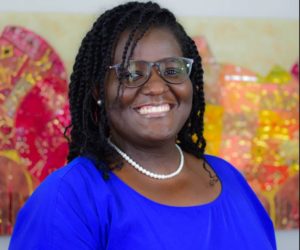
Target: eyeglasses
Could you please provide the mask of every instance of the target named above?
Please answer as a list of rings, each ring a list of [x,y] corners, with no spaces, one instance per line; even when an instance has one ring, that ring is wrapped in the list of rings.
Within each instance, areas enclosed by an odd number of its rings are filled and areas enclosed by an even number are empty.
[[[151,70],[153,66],[156,66],[158,73],[162,79],[171,84],[178,84],[182,83],[187,79],[188,79],[192,69],[193,59],[181,57],[172,57],[168,58],[165,58],[155,62],[139,61],[130,60],[127,67],[123,67],[122,64],[117,64],[109,67],[109,69],[115,69],[117,75],[122,84],[123,84],[127,87],[132,88],[139,87],[146,83],[149,79],[151,75]]]

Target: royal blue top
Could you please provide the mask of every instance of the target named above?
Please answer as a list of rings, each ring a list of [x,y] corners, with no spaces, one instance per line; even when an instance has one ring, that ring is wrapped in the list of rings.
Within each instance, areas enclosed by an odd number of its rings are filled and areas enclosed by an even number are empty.
[[[14,250],[26,249],[81,250],[89,249],[98,250],[274,250],[276,247],[273,224],[263,207],[240,173],[228,163],[221,159],[213,156],[206,156],[207,161],[217,174],[221,182],[222,190],[219,196],[213,201],[206,204],[182,207],[160,204],[140,194],[125,183],[113,173],[108,181],[103,180],[101,173],[88,158],[82,157],[77,158],[67,165],[51,174],[36,190],[29,199],[19,213],[10,244],[9,249]]]

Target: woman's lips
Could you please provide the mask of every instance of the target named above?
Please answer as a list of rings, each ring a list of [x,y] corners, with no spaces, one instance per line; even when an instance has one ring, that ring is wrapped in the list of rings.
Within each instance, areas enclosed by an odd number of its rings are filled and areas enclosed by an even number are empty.
[[[141,115],[147,117],[160,117],[164,116],[172,109],[173,105],[166,103],[164,104],[154,104],[144,105],[140,107],[135,108],[136,111]]]

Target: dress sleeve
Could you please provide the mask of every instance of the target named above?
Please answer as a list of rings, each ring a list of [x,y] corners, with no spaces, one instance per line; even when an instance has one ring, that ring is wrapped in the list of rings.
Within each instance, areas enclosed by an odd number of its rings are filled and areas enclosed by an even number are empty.
[[[92,211],[88,216],[85,214],[89,213],[91,203],[86,200],[87,196],[80,186],[76,184],[76,179],[73,180],[75,184],[71,184],[63,179],[54,174],[48,177],[32,195],[21,210],[18,215],[14,230],[10,243],[9,250],[13,250],[28,249],[33,250],[37,249],[50,250],[78,249],[82,250],[89,249],[101,249],[99,241],[99,234],[96,238],[95,231],[91,227],[90,221],[94,220]]]

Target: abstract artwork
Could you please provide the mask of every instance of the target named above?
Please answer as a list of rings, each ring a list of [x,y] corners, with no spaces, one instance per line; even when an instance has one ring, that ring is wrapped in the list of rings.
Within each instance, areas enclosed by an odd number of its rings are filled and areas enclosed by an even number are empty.
[[[60,58],[50,45],[42,38],[36,34],[24,28],[12,26],[7,26],[1,34],[0,39],[0,197],[0,234],[11,234],[17,212],[24,202],[42,180],[55,169],[64,164],[67,152],[67,142],[62,136],[65,127],[69,122],[69,116],[67,102],[67,85],[65,68]]]
[[[229,64],[218,64],[204,37],[195,37],[195,41],[203,60],[205,75],[205,86],[207,106],[205,116],[205,136],[208,142],[207,153],[220,156],[236,166],[244,175],[249,183],[255,191],[269,213],[277,229],[299,228],[299,131],[299,62],[297,61],[290,70],[286,70],[280,66],[270,66],[270,71],[265,77],[244,68]]]

